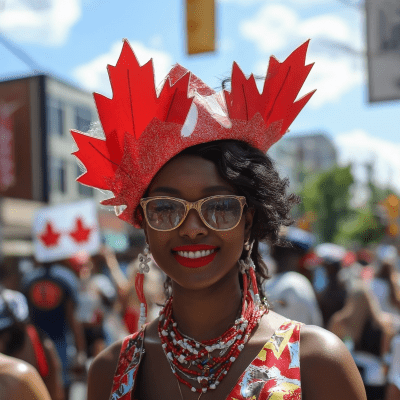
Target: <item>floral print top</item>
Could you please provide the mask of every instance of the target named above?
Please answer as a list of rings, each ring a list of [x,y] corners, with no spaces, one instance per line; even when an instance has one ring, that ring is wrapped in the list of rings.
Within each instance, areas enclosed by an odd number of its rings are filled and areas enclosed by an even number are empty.
[[[300,328],[302,324],[294,321],[286,320],[275,332],[259,353],[242,374],[237,383],[225,400],[301,400],[300,361],[299,349],[300,339]],[[133,334],[124,339],[114,379],[110,400],[130,400],[135,387],[135,381],[144,351],[144,330]]]

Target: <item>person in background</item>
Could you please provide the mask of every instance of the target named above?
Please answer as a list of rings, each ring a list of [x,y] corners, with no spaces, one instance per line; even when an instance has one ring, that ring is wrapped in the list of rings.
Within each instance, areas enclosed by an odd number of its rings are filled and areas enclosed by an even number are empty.
[[[87,358],[83,326],[81,322],[75,317],[78,301],[78,281],[71,269],[67,268],[68,262],[64,260],[63,265],[47,263],[37,266],[31,273],[24,275],[21,283],[22,291],[26,294],[28,301],[32,323],[43,331],[54,341],[62,364],[63,380],[67,398],[72,378],[72,373],[78,376],[84,374],[86,370],[85,366]]]
[[[0,341],[0,400],[52,400],[47,389],[42,380],[38,372],[30,364],[15,358],[7,356],[1,353],[2,350]]]
[[[326,328],[343,340],[351,352],[356,364],[360,371],[366,390],[368,400],[379,400],[383,399],[386,382],[386,370],[385,366],[384,355],[388,353],[390,348],[390,343],[394,333],[394,328],[389,314],[382,311],[376,298],[371,292],[365,282],[360,278],[358,282],[353,283],[352,290],[348,295],[343,308],[332,315]]]
[[[123,272],[117,259],[116,255],[110,247],[103,246],[102,253],[106,261],[106,265],[109,270],[113,280],[118,289],[120,304],[121,308],[120,311],[125,325],[129,333],[137,332],[138,328],[140,302],[137,297],[135,290],[135,277],[139,269],[139,260],[136,258],[130,262],[127,268],[127,277]],[[158,304],[160,304],[164,301],[163,292],[163,280],[164,276],[155,263],[152,263],[152,267],[145,284],[144,289],[148,305],[148,314],[155,318],[159,310]]]
[[[400,400],[400,334],[398,334],[392,339],[391,350],[391,361],[389,367],[388,375],[387,380],[387,385],[385,395],[385,400]]]
[[[281,238],[289,244],[289,246],[276,245],[272,247],[271,255],[276,264],[276,272],[271,279],[265,282],[264,289],[268,296],[268,300],[274,311],[290,319],[312,325],[322,326],[322,317],[313,288],[309,280],[303,275],[297,272],[300,262],[311,248],[314,241],[314,236],[310,233],[295,227],[289,227],[285,230],[281,231]]]
[[[400,319],[400,275],[396,268],[396,266],[398,259],[397,249],[393,246],[380,245],[376,251],[375,276],[371,281],[371,288],[373,292],[378,299],[382,311],[390,313]]]
[[[346,250],[340,246],[330,243],[324,243],[316,247],[316,253],[322,260],[322,266],[326,273],[327,282],[325,287],[317,295],[318,303],[322,313],[324,327],[327,327],[330,319],[335,312],[341,310],[344,306],[347,294],[346,287],[343,281],[339,278],[339,274],[342,269],[342,261],[346,254]]]
[[[116,291],[112,283],[108,277],[98,271],[100,270],[99,260],[92,258],[86,251],[81,251],[69,260],[70,264],[79,278],[78,303],[76,317],[83,325],[86,343],[87,352],[88,358],[93,358],[103,350],[106,346],[106,335],[104,329],[104,321],[109,307],[110,309],[116,298]]]
[[[65,400],[64,392],[61,363],[54,343],[46,334],[29,323],[29,311],[27,301],[24,295],[19,292],[5,288],[2,284],[1,274],[4,269],[0,266],[0,340],[3,344],[3,353],[8,356],[11,356],[24,361],[30,364],[38,371],[46,386],[53,400]],[[2,261],[2,265],[11,263],[10,259],[6,258]]]

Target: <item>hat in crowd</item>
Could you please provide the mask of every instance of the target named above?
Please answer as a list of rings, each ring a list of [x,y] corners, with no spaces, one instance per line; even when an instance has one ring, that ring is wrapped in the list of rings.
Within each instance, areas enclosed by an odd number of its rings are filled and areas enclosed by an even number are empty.
[[[321,258],[324,262],[328,263],[332,263],[341,262],[346,256],[347,252],[345,248],[341,246],[331,243],[324,243],[317,246],[316,245],[315,251],[316,255]]]
[[[315,235],[309,232],[299,228],[291,226],[287,227],[283,227],[280,232],[280,236],[292,244],[305,251],[310,250],[314,245],[316,240]]]
[[[29,314],[29,310],[26,298],[22,293],[12,290],[4,289],[0,291],[0,331],[10,327],[17,322],[26,322],[28,318]]]

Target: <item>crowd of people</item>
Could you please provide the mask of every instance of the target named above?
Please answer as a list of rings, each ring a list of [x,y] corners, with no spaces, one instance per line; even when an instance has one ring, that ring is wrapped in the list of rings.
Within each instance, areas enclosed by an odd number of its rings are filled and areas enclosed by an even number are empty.
[[[99,254],[91,257],[83,252],[70,259],[50,264],[40,265],[33,260],[8,257],[3,259],[0,270],[0,349],[2,370],[9,370],[12,366],[22,381],[45,382],[42,386],[35,382],[37,399],[76,400],[85,399],[87,370],[93,358],[109,345],[139,329],[140,300],[136,296],[134,278],[138,270],[139,261],[137,257],[143,238],[136,249],[128,254],[116,253],[109,247],[103,246]],[[271,247],[264,245],[262,253],[270,275],[264,286],[270,308],[280,314],[297,321],[326,328],[342,339],[351,352],[365,384],[368,400],[400,400],[400,282],[399,257],[395,246],[381,245],[373,249],[363,249],[353,253],[333,244],[314,246],[313,234],[290,226],[281,232],[282,244]],[[165,275],[152,261],[152,271],[144,287],[149,309],[148,322],[156,317],[165,301],[164,285]],[[20,391],[27,391],[26,385],[20,385]]]

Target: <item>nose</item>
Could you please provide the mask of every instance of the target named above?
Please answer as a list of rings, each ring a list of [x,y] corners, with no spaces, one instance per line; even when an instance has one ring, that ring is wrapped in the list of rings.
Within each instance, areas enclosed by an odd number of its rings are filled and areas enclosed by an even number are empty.
[[[195,209],[191,209],[183,222],[179,227],[179,233],[181,237],[187,237],[193,240],[200,236],[204,236],[208,234],[208,230],[207,228],[201,219],[198,213]]]

